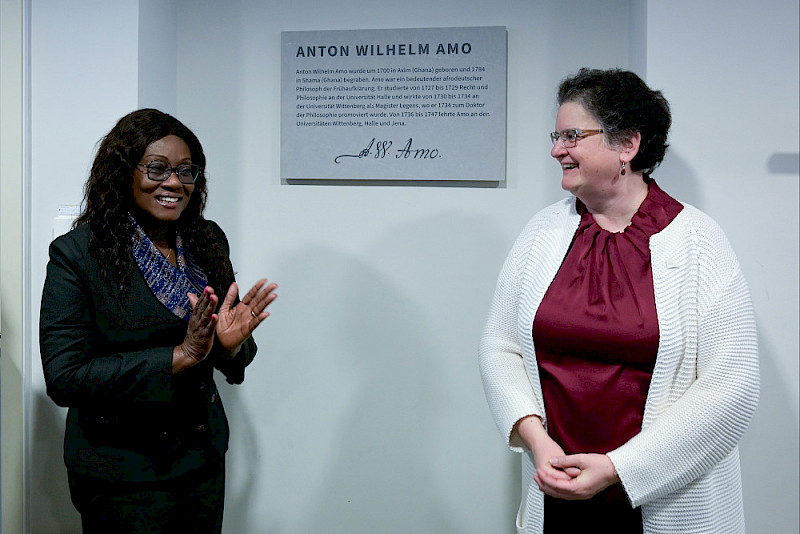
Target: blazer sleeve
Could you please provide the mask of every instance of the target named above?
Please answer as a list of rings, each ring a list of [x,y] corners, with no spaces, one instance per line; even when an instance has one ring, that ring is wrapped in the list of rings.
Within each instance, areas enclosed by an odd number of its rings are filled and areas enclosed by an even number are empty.
[[[152,337],[147,325],[134,334],[140,338],[111,345],[101,340],[102,320],[96,314],[97,296],[93,292],[105,287],[107,291],[113,292],[113,288],[92,279],[98,275],[88,255],[88,238],[84,240],[76,238],[82,232],[74,231],[55,240],[50,247],[50,255],[40,309],[40,347],[47,393],[59,406],[98,405],[108,402],[150,402],[169,401],[173,395],[172,378],[172,337],[177,334],[169,330],[152,330]],[[141,338],[153,337],[157,342],[142,343]]]
[[[221,357],[216,358],[215,362],[215,366],[225,377],[227,382],[231,384],[240,384],[244,381],[245,369],[253,360],[257,350],[256,344],[251,335],[242,345],[236,356],[231,361]]]

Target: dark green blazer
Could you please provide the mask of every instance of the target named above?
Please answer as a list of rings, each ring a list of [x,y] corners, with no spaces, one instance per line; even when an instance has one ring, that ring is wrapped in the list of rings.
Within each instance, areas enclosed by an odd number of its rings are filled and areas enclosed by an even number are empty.
[[[97,260],[88,253],[90,228],[87,223],[51,242],[40,313],[40,349],[48,395],[60,406],[68,407],[64,447],[66,466],[71,472],[109,480],[150,481],[175,477],[223,458],[228,446],[229,428],[219,393],[214,382],[214,368],[220,369],[230,383],[242,383],[244,369],[253,359],[257,347],[250,337],[232,361],[223,360],[215,349],[202,363],[175,375],[171,374],[173,348],[184,340],[188,323],[172,314],[153,294],[134,263],[129,285],[124,290],[102,278]],[[233,280],[210,281],[221,300]],[[227,251],[227,239],[217,225],[210,222]]]

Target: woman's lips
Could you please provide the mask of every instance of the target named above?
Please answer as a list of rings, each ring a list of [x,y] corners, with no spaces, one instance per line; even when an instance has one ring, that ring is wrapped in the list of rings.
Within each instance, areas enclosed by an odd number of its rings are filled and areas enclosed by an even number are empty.
[[[180,201],[180,197],[160,195],[156,196],[156,200],[159,204],[167,207],[171,207],[176,205]]]

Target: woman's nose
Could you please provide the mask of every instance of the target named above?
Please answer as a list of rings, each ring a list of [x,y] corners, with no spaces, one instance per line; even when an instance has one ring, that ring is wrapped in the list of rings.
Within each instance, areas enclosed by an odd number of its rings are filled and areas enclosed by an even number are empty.
[[[551,150],[551,157],[557,158],[563,155],[567,154],[567,150],[562,139],[559,138],[553,146]]]
[[[172,188],[179,188],[183,185],[178,176],[176,168],[173,168],[168,178],[162,182],[162,186]]]

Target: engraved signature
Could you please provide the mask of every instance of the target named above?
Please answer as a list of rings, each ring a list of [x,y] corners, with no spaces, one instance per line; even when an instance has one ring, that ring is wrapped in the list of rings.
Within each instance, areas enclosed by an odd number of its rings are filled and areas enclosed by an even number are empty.
[[[354,155],[343,154],[338,156],[334,159],[334,163],[339,163],[339,158],[356,158],[361,159],[361,158],[369,156],[372,147],[375,142],[375,137],[370,142],[365,149],[361,150],[358,154]]]
[[[392,140],[385,140],[377,141],[374,136],[366,147],[357,154],[342,154],[335,157],[334,163],[339,164],[341,158],[355,158],[359,159],[367,157],[371,155],[376,159],[382,159],[390,155],[390,150],[393,144]],[[395,158],[400,159],[427,160],[441,158],[442,156],[438,148],[417,148],[412,146],[413,138],[408,138],[402,148],[396,150]]]

